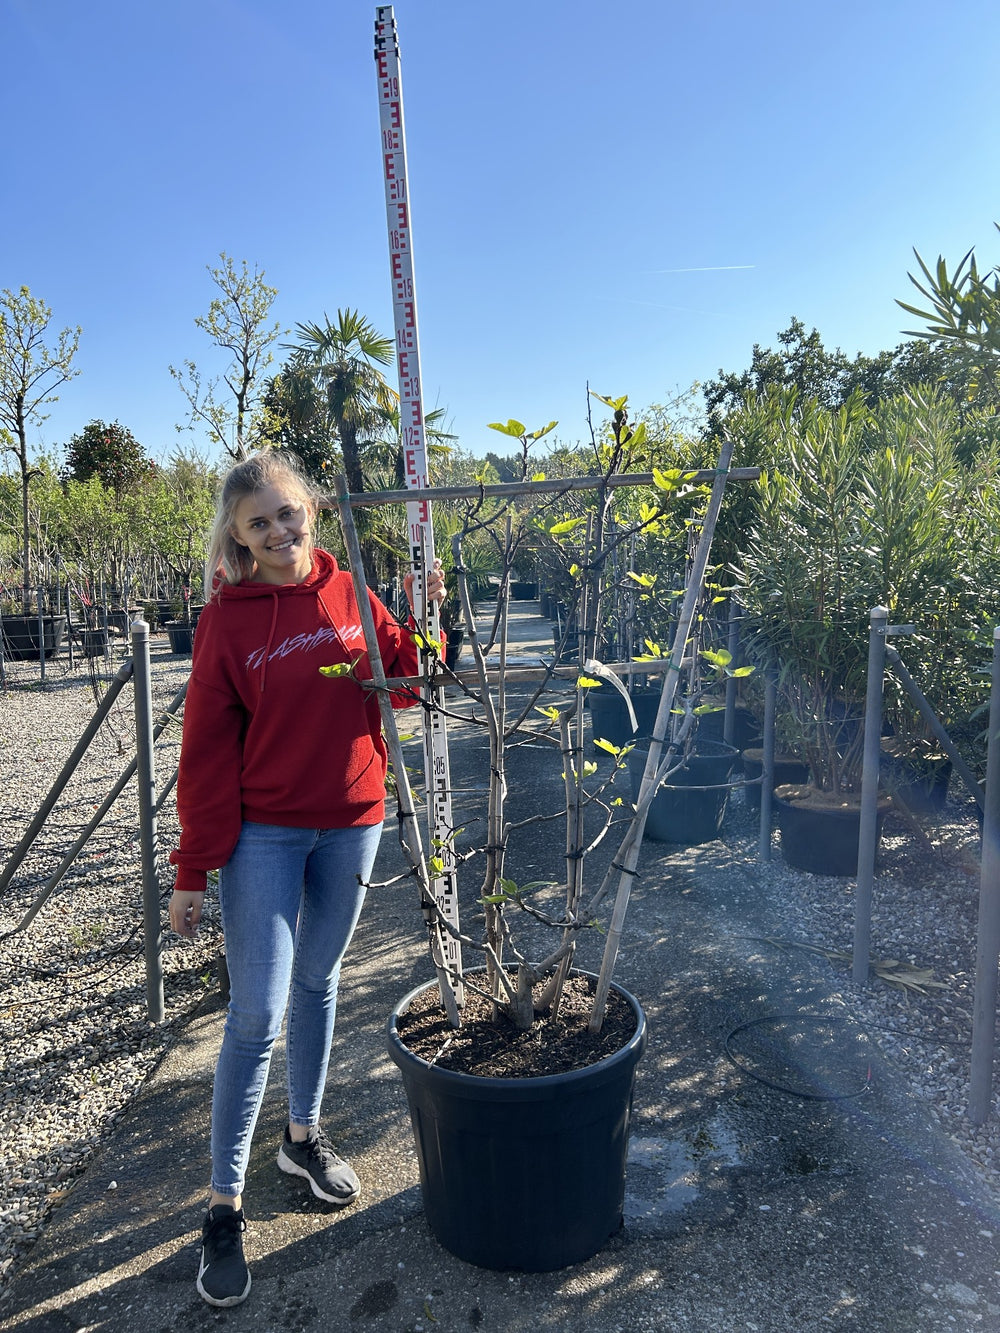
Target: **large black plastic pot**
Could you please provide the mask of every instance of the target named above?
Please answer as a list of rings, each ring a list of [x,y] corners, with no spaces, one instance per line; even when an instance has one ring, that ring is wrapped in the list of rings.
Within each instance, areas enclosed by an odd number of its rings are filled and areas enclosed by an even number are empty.
[[[80,631],[80,645],[82,654],[87,657],[92,657],[102,655],[108,650],[108,630],[101,628],[94,629],[85,628]]]
[[[747,806],[759,811],[761,800],[761,780],[763,772],[763,750],[759,748],[748,748],[743,751],[743,771],[747,784],[744,789]],[[774,760],[773,784],[772,789],[782,785],[807,783],[809,776],[808,766],[794,755],[776,754]]]
[[[744,706],[738,704],[734,711],[734,732],[732,742],[738,751],[742,751],[751,746],[760,744],[760,727],[752,712]],[[700,738],[723,741],[726,714],[724,706],[698,716],[698,734]]]
[[[39,617],[35,615],[20,616],[6,615],[0,618],[3,638],[3,650],[6,657],[13,660],[38,660],[40,655]],[[43,615],[41,619],[41,643],[45,658],[50,659],[57,655],[63,641],[67,623],[65,616]]]
[[[658,790],[649,808],[643,835],[655,840],[683,844],[701,844],[719,836],[728,805],[730,778],[738,756],[736,749],[722,742],[699,739],[695,753],[689,756],[684,767],[672,774],[669,781]],[[638,747],[629,754],[629,768],[634,799],[638,797],[648,751]]]
[[[860,827],[860,806],[857,802],[847,805],[835,805],[818,798],[809,787],[789,785],[776,788],[774,803],[780,835],[783,858],[788,865],[811,873],[832,876],[856,876],[858,868],[858,847]],[[876,847],[888,804],[881,802],[878,809],[876,828]]]
[[[939,813],[945,805],[953,766],[951,760],[944,754],[913,755],[893,752],[891,741],[883,741],[880,762],[880,782],[884,790],[901,801],[904,806],[914,813],[928,815]]]
[[[591,716],[591,735],[594,740],[600,738],[608,741],[619,748],[630,742],[651,738],[659,703],[660,695],[659,690],[643,690],[630,692],[630,697],[636,716],[638,730],[633,734],[626,704],[624,700],[612,686],[605,685],[588,691],[588,705]]]
[[[431,1231],[443,1247],[462,1260],[493,1270],[549,1271],[579,1263],[594,1255],[623,1224],[625,1170],[634,1073],[647,1041],[646,1018],[636,998],[616,986],[635,1011],[636,1031],[625,1047],[584,1070],[533,1078],[490,1078],[441,1069],[411,1052],[399,1037],[398,1022],[416,996],[429,987],[421,985],[404,998],[390,1016],[386,1036],[389,1054],[401,1071],[414,1133],[425,1214]]]
[[[129,636],[131,629],[131,624],[142,616],[143,611],[141,607],[128,610],[118,609],[107,612],[107,621],[108,629],[123,636]]]
[[[171,652],[186,655],[191,655],[193,650],[193,638],[195,625],[177,621],[166,621],[162,627],[167,633]]]
[[[448,631],[446,643],[445,660],[446,666],[451,670],[455,670],[461,657],[465,636],[465,628],[458,627]]]

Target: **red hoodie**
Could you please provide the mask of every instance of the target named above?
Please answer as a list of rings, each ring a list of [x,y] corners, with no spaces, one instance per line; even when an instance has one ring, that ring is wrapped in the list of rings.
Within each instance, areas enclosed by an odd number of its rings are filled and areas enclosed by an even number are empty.
[[[177,793],[181,838],[169,861],[178,867],[176,890],[204,891],[207,872],[226,864],[234,850],[243,820],[285,826],[325,829],[376,824],[383,820],[387,759],[376,696],[348,677],[330,678],[320,675],[320,666],[355,661],[359,679],[372,678],[352,582],[327,552],[315,549],[312,570],[303,583],[280,586],[256,582],[224,584],[199,617],[186,700]],[[370,596],[386,677],[416,675],[420,668],[412,631],[401,627],[374,595]],[[414,700],[397,694],[394,706],[406,706]]]

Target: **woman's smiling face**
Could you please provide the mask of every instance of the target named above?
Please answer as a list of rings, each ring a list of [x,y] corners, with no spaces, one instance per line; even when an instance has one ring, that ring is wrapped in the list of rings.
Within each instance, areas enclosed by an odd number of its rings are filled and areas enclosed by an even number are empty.
[[[254,580],[278,585],[303,582],[312,566],[311,507],[294,487],[269,485],[240,500],[236,507],[231,531],[236,540],[250,551],[257,565]]]

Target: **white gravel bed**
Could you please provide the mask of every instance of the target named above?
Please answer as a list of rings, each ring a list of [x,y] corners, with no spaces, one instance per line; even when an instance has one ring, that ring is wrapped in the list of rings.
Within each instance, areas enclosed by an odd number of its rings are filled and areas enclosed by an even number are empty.
[[[192,1008],[216,982],[214,969],[222,938],[210,906],[197,944],[183,943],[171,936],[162,911],[165,1023],[154,1023],[148,1017],[136,785],[133,779],[28,927],[17,929],[67,852],[134,755],[133,689],[126,685],[7,889],[0,897],[0,1040],[4,1054],[0,1100],[0,1284],[37,1237],[51,1208],[67,1193],[105,1135],[162,1056],[169,1041]],[[0,866],[4,868],[73,750],[125,653],[120,640],[113,663],[78,661],[72,673],[63,658],[46,664],[46,684],[41,686],[38,663],[5,663],[7,690],[0,692]],[[165,708],[188,676],[191,660],[169,655],[165,639],[155,638],[152,645],[154,713]],[[169,796],[158,819],[162,889],[168,891],[173,879],[164,863],[177,831],[173,801]],[[180,730],[169,727],[156,751],[158,790],[176,769]]]
[[[4,1054],[0,1112],[0,1285],[38,1235],[51,1208],[64,1196],[197,1002],[217,984],[214,969],[222,944],[212,894],[207,899],[205,924],[196,944],[178,941],[166,931],[165,897],[173,878],[164,863],[177,829],[170,798],[159,816],[166,1021],[156,1025],[147,1018],[135,783],[131,784],[28,929],[12,934],[44,883],[133,754],[132,694],[127,686],[0,904],[0,1033]],[[836,1001],[873,1036],[1000,1206],[1000,1098],[985,1125],[975,1128],[967,1117],[978,902],[978,831],[971,802],[957,789],[940,820],[922,820],[919,831],[891,816],[884,830],[873,899],[872,953],[875,960],[893,960],[901,979],[908,968],[929,970],[935,986],[920,990],[876,978],[865,988],[851,983],[850,953],[854,927],[854,882],[805,874],[784,866],[776,839],[770,865],[757,865],[754,820],[736,795],[724,832],[725,855],[749,864],[767,889],[770,915],[781,924],[775,938],[743,946],[751,952],[774,947],[806,949]],[[90,665],[54,664],[42,689],[37,664],[7,664],[8,689],[0,692],[1,866],[5,863],[89,720],[97,698]],[[165,641],[153,639],[154,707],[163,708],[187,677],[190,661],[169,655]],[[158,786],[173,773],[179,746],[179,729],[170,727],[157,747]]]

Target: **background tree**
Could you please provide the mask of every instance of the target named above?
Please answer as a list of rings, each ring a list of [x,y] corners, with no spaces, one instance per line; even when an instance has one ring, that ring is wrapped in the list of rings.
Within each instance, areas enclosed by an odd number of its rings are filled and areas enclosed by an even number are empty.
[[[130,507],[125,496],[119,497],[96,474],[84,480],[68,479],[60,489],[58,548],[63,569],[69,576],[82,608],[87,608],[88,600],[96,604],[99,594],[113,595],[122,588],[133,535]]]
[[[143,448],[128,429],[116,421],[110,424],[95,419],[87,425],[82,432],[72,437],[67,447],[65,475],[67,480],[83,482],[96,478],[119,499],[124,494],[132,491],[150,471],[150,462]]]
[[[365,489],[362,455],[365,443],[382,439],[398,398],[380,369],[394,362],[394,340],[383,336],[357,310],[338,310],[334,322],[324,316],[324,323],[297,324],[298,341],[292,347],[289,369],[304,415],[314,429],[324,423],[339,443],[343,466],[350,491],[357,494]],[[314,395],[311,417],[305,414],[310,384]]]
[[[152,549],[167,566],[180,589],[182,618],[190,620],[190,595],[199,584],[206,553],[207,537],[213,520],[218,477],[214,468],[198,453],[176,450],[165,466],[159,468],[143,491],[145,502],[143,526]]]
[[[815,327],[807,335],[804,323],[794,316],[788,328],[778,333],[778,350],[754,345],[749,368],[741,372],[718,372],[718,377],[705,383],[702,390],[708,417],[710,436],[717,436],[728,414],[739,411],[745,403],[767,397],[770,393],[794,390],[800,403],[814,399],[819,406],[835,412],[858,392],[870,407],[922,384],[936,384],[959,404],[968,403],[970,371],[944,348],[920,338],[870,357],[859,353],[852,359],[839,349],[828,350]]]
[[[211,301],[206,315],[195,317],[195,324],[210,336],[215,347],[230,354],[231,361],[222,375],[206,382],[194,361],[185,361],[183,369],[169,368],[189,403],[190,413],[188,425],[177,429],[194,429],[196,422],[207,429],[210,441],[239,462],[258,444],[264,432],[258,378],[274,359],[268,348],[283,331],[279,323],[264,328],[278,290],[264,283],[264,272],[255,266],[252,273],[244,259],[238,269],[229,255],[221,252],[222,267],[207,269],[221,294]],[[232,400],[218,400],[220,378],[230,392]]]
[[[266,422],[264,430],[266,440],[275,447],[288,449],[294,453],[307,473],[320,485],[337,468],[339,461],[335,428],[329,416],[327,400],[311,373],[289,361],[268,382],[261,398]]]
[[[915,250],[923,281],[908,273],[910,281],[930,304],[928,309],[897,301],[902,309],[924,321],[926,327],[914,333],[920,337],[928,337],[951,355],[959,370],[967,378],[970,396],[995,408],[1000,400],[1000,266],[980,274],[973,247],[951,273],[942,255],[932,270]]]
[[[26,285],[16,293],[4,288],[0,302],[0,441],[4,450],[16,456],[21,477],[22,559],[22,598],[25,611],[29,609],[31,582],[29,524],[29,485],[35,472],[28,457],[27,429],[30,422],[38,423],[46,419],[40,408],[57,399],[56,389],[79,373],[71,367],[78,347],[81,328],[64,328],[50,344],[45,341],[52,312],[44,302],[33,296]]]

